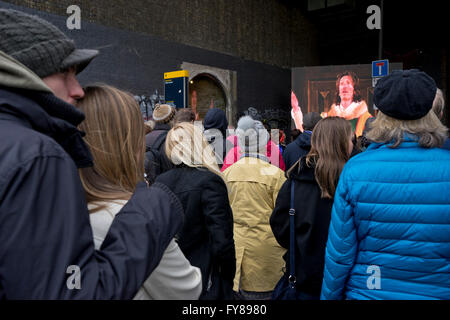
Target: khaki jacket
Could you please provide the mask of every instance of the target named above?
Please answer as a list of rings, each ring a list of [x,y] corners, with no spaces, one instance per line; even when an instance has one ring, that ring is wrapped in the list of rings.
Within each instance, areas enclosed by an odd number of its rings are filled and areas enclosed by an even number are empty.
[[[233,211],[234,227],[234,237],[236,249],[236,273],[233,290],[238,291],[239,287],[246,291],[263,292],[272,291],[283,273],[284,261],[282,257],[286,251],[277,242],[272,232],[269,222],[270,217],[275,206],[276,199],[279,191],[286,179],[282,170],[262,160],[251,157],[244,157],[223,172],[225,180],[228,186],[230,203]]]

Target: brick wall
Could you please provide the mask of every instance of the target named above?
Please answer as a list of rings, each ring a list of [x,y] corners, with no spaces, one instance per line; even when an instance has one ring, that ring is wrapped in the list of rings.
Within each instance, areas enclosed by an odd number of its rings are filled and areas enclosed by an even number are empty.
[[[249,60],[284,67],[297,67],[317,64],[316,29],[297,8],[291,8],[277,0],[200,0],[94,0],[7,0],[6,2],[67,17],[66,8],[74,4],[81,8],[82,21],[95,22],[103,25],[150,35],[166,40],[227,54]]]

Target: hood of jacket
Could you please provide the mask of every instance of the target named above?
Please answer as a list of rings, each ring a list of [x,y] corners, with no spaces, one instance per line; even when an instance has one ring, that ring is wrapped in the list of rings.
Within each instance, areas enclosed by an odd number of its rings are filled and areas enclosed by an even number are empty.
[[[292,179],[300,181],[311,182],[315,180],[315,169],[316,168],[307,166],[306,161],[306,157],[302,157],[292,168],[289,172],[289,179]]]
[[[307,132],[304,132],[298,136],[295,141],[296,144],[300,147],[304,149],[309,149],[311,146],[311,133]]]
[[[0,86],[12,88],[29,90],[43,92],[52,92],[48,86],[42,81],[42,79],[25,66],[15,59],[6,54],[2,51],[0,51]]]
[[[228,122],[224,111],[218,108],[213,108],[208,110],[207,114],[205,116],[203,125],[205,130],[212,129],[217,129],[221,132],[225,139],[225,137],[226,131],[228,127]]]
[[[84,113],[72,105],[56,97],[40,78],[31,71],[16,60],[0,51],[0,119],[10,119],[15,118],[20,120],[22,124],[54,139],[72,158],[78,167],[86,167],[92,165],[92,157],[88,148],[83,140],[84,132],[79,131],[77,127],[85,118]]]

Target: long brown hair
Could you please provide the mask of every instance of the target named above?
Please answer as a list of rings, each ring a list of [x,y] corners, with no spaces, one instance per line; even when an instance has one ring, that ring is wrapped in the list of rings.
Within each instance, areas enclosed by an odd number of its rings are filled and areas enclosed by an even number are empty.
[[[353,134],[350,122],[340,117],[328,117],[319,121],[313,130],[311,138],[311,149],[306,158],[306,162],[309,167],[315,167],[315,178],[321,190],[321,197],[333,199],[335,194],[336,189],[340,175],[345,164],[349,158],[349,145]]]
[[[145,128],[138,104],[131,94],[104,84],[99,84],[85,88],[85,97],[76,104],[86,114],[86,119],[78,127],[87,134],[84,139],[90,148],[94,161],[94,166],[90,168],[84,168],[79,170],[81,181],[86,193],[87,201],[91,202],[122,199],[127,201],[131,196],[138,181],[143,181],[144,173]],[[92,212],[100,210],[103,206],[97,206]]]

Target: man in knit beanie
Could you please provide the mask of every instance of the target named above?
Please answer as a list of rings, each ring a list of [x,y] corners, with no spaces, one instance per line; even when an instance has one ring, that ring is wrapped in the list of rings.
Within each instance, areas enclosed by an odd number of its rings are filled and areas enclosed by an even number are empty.
[[[97,54],[97,50],[77,49],[72,41],[53,25],[40,18],[17,11],[0,9],[0,258],[0,299],[128,299],[133,297],[144,281],[158,264],[165,249],[181,225],[182,206],[166,188],[153,187],[149,190],[143,182],[137,188],[129,203],[114,220],[100,251],[95,251],[85,195],[78,174],[77,168],[92,166],[92,156],[77,127],[84,119],[84,114],[73,105],[84,93],[76,78],[76,74],[82,71]]]
[[[83,91],[76,78],[76,74],[82,71],[99,52],[97,50],[81,49],[76,49],[74,41],[70,39],[56,27],[48,22],[36,16],[28,15],[19,11],[0,9],[0,50],[16,60],[32,71],[41,78],[57,97],[69,103],[73,103],[84,96]]]

